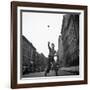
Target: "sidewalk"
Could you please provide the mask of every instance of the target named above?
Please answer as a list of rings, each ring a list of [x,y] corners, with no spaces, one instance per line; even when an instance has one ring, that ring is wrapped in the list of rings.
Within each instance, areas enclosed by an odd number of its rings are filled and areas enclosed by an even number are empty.
[[[61,70],[74,73],[79,74],[79,66],[73,66],[69,67],[63,67],[59,69]]]

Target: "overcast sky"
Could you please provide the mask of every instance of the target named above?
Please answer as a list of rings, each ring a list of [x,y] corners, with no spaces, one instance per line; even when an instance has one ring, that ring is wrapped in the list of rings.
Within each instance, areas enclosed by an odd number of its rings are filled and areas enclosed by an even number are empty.
[[[55,45],[55,48],[57,51],[58,47],[58,38],[61,33],[59,32],[61,32],[61,28],[62,24],[63,14],[59,14],[45,13],[37,13],[33,12],[35,13],[29,12],[24,12],[23,14],[22,21],[23,19],[22,28],[22,33],[33,45],[37,50],[37,52],[42,53],[46,56],[48,56],[49,51],[48,50],[48,42],[49,40],[52,44],[52,41]]]

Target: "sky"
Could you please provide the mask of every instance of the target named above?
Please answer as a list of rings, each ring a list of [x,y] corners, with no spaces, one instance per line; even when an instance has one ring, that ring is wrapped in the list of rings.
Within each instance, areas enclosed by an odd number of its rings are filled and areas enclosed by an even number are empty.
[[[42,53],[47,57],[49,53],[48,46],[48,40],[50,43],[54,43],[55,45],[55,50],[59,49],[58,48],[58,38],[60,34],[61,36],[61,30],[62,24],[63,14],[59,14],[45,13],[38,13],[32,12],[34,13],[30,12],[23,12],[22,15],[22,34],[32,43],[35,48],[36,48],[37,52]]]

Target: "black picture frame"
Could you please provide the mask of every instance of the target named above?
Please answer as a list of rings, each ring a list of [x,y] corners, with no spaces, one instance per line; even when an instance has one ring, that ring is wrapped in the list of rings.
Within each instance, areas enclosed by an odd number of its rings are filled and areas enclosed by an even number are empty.
[[[87,19],[88,21],[87,14],[87,6],[79,5],[75,5],[59,4],[43,3],[38,3],[28,2],[24,2],[12,1],[11,4],[11,88],[25,88],[38,87],[42,87],[53,86],[57,86],[72,85],[76,85],[85,84],[89,83],[86,81],[88,81],[87,74],[88,73],[87,70],[87,64],[88,66],[87,61],[87,24],[88,26]],[[18,51],[17,42],[18,38],[17,37],[18,32],[17,31],[17,7],[32,7],[41,8],[45,8],[49,9],[47,8],[59,9],[63,9],[80,10],[84,11],[84,44],[83,42],[84,46],[84,71],[83,76],[84,74],[84,80],[70,81],[50,82],[36,83],[32,83],[18,84],[17,81],[17,57],[18,57],[17,52]]]

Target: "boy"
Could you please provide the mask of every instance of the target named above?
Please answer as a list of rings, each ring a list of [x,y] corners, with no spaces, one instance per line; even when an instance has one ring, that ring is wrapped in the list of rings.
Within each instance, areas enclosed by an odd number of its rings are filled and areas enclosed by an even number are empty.
[[[48,42],[49,55],[48,56],[48,63],[47,68],[45,74],[46,77],[48,72],[49,73],[50,70],[52,65],[53,65],[54,61],[54,57],[56,52],[54,48],[56,46],[52,43],[50,48],[50,42]]]

